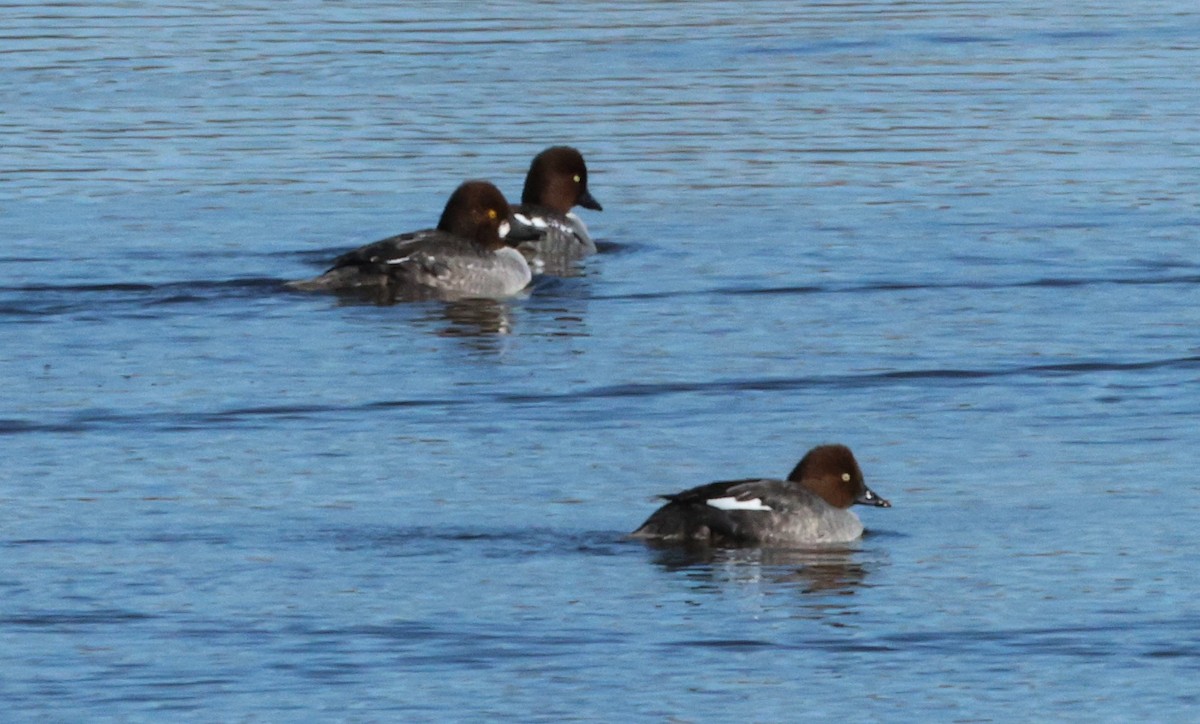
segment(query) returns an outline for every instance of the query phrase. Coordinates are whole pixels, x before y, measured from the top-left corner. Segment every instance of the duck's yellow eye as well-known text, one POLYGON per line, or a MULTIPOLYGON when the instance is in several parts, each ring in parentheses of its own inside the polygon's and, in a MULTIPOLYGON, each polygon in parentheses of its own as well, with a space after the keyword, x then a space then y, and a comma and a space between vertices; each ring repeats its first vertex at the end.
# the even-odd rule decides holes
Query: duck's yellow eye
POLYGON ((580 183, 581 181, 581 176, 577 174, 573 176, 573 179, 575 183, 580 183))
POLYGON ((488 209, 487 214, 489 219, 493 220, 497 218, 498 215, 496 210, 492 209, 488 209))
POLYGON ((849 482, 851 479, 851 475, 848 473, 843 473, 842 476, 842 480, 845 482, 849 482))

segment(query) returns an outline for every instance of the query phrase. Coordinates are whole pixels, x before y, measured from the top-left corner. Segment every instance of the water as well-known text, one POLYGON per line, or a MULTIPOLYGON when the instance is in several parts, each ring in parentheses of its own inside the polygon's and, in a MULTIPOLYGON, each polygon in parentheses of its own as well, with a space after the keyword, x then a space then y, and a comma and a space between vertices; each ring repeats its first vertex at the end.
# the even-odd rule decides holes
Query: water
POLYGON ((1040 2, 487 4, 5 3, 1 9, 0 376, 6 392, 0 414, 0 694, 7 720, 754 720, 1194 720, 1200 704, 1200 610, 1196 575, 1200 286, 1199 112, 1200 14, 1192 3, 1095 1, 1051 8, 1040 2), (581 212, 605 249, 571 277, 538 279, 527 298, 493 304, 358 305, 280 290, 348 247, 432 223, 461 179, 487 176, 514 198, 535 152, 564 141, 583 149, 603 213, 581 212), (891 510, 861 510, 869 535, 846 550, 683 553, 622 540, 654 509, 653 495, 720 478, 785 474, 810 445, 846 442, 891 510))

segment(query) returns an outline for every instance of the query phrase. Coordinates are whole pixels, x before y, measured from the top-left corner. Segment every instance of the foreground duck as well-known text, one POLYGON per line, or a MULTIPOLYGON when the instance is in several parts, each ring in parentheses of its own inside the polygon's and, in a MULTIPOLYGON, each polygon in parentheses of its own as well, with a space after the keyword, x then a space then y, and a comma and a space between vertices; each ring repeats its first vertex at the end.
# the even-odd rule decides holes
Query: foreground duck
POLYGON ((859 538, 863 532, 862 522, 849 509, 854 503, 887 508, 892 505, 867 487, 857 462, 847 446, 835 444, 815 447, 804 456, 786 479, 745 479, 716 482, 662 497, 670 501, 651 515, 631 536, 661 542, 738 546, 750 545, 777 546, 846 543, 859 538))
POLYGON ((595 253, 596 247, 584 223, 572 210, 576 206, 597 211, 603 211, 601 204, 593 197, 588 188, 588 171, 582 155, 577 149, 567 146, 554 146, 544 150, 533 159, 526 177, 520 204, 514 209, 515 217, 546 233, 542 240, 532 244, 523 244, 518 247, 534 266, 545 265, 552 270, 595 253))
POLYGON ((335 259, 331 268, 316 278, 287 283, 290 288, 308 291, 363 291, 395 298, 501 298, 520 293, 531 281, 530 266, 513 245, 541 238, 545 233, 515 219, 507 200, 495 186, 485 181, 467 181, 458 187, 448 201, 436 228, 396 235, 343 254, 335 259))

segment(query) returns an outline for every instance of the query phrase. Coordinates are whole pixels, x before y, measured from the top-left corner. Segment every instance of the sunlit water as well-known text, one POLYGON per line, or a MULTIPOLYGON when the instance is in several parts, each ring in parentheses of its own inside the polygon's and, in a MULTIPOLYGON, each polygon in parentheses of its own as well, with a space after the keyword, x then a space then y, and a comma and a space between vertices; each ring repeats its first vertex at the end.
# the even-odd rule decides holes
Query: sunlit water
POLYGON ((1200 13, 1192 2, 1082 3, 655 3, 651 4, 3 3, 0 27, 0 325, 0 521, 0 697, 6 720, 605 720, 1193 720, 1200 709, 1199 343, 1200 13), (531 156, 555 142, 581 148, 604 213, 581 212, 604 250, 568 278, 538 278, 527 297, 501 303, 368 305, 282 290, 351 246, 434 223, 449 192, 464 178, 489 177, 515 200, 531 156), (623 540, 656 506, 652 496, 719 478, 785 474, 810 445, 846 442, 892 510, 860 510, 869 535, 847 550, 687 552, 623 540))

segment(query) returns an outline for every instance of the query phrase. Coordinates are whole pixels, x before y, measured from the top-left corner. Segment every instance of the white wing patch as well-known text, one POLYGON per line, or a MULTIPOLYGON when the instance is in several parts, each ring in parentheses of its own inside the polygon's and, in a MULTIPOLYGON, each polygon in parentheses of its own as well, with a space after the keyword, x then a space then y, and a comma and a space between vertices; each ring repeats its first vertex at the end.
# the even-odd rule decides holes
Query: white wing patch
POLYGON ((531 226, 538 229, 545 229, 549 227, 549 223, 544 217, 538 216, 527 216, 520 213, 514 212, 513 215, 516 220, 527 226, 531 226))
POLYGON ((754 498, 747 500, 740 500, 732 496, 727 497, 708 499, 706 502, 708 505, 721 510, 738 510, 769 511, 773 509, 770 506, 763 504, 761 498, 754 498))

